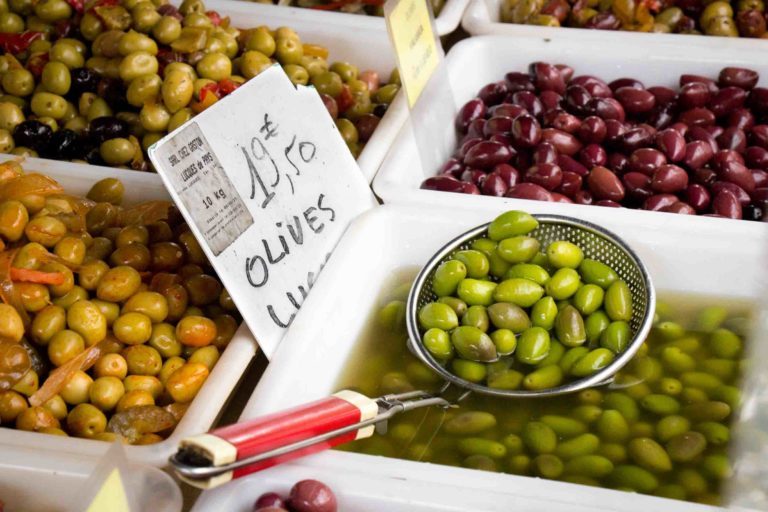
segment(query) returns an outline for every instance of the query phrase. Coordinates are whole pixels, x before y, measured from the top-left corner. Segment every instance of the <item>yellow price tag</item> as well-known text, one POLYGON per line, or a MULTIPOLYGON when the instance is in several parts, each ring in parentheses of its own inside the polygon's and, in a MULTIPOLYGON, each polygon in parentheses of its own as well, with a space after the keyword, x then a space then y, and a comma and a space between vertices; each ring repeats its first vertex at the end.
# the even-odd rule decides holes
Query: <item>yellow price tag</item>
POLYGON ((119 470, 115 468, 104 482, 89 506, 86 512, 130 512, 130 508, 119 470))
POLYGON ((399 66, 401 80, 408 100, 409 106, 413 107, 433 73, 440 63, 441 53, 433 31, 432 16, 426 0, 389 0, 385 6, 385 12, 389 34, 395 50, 399 66))

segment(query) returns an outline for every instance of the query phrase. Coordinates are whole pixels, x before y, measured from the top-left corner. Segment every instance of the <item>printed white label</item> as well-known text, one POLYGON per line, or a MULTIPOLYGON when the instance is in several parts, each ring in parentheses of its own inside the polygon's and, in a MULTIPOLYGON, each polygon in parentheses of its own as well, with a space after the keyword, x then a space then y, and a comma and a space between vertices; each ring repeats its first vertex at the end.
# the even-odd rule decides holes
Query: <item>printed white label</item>
POLYGON ((278 65, 271 67, 207 109, 150 148, 149 155, 153 163, 267 357, 271 356, 309 293, 319 273, 351 220, 377 203, 317 92, 311 88, 293 85, 278 65))

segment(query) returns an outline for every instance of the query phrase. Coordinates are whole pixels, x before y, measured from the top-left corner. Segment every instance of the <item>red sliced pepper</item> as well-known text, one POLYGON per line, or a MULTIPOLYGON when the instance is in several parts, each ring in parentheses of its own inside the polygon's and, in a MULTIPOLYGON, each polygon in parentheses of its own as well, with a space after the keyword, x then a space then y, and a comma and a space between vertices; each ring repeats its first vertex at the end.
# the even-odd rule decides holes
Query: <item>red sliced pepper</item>
POLYGON ((199 94, 199 101, 194 102, 190 105, 192 109, 196 114, 201 112, 219 100, 221 96, 221 92, 217 83, 211 83, 213 84, 208 84, 202 87, 199 94))
POLYGON ((238 88, 240 84, 230 79, 224 79, 220 81, 217 84, 220 91, 223 95, 227 95, 231 93, 238 88))
POLYGON ((26 50, 32 42, 42 37, 44 35, 40 32, 28 31, 19 34, 13 33, 0 33, 0 46, 6 53, 17 54, 26 50))
POLYGON ((211 11, 206 11, 205 14, 207 15, 214 26, 218 26, 222 23, 222 18, 218 12, 213 10, 209 10, 211 11))

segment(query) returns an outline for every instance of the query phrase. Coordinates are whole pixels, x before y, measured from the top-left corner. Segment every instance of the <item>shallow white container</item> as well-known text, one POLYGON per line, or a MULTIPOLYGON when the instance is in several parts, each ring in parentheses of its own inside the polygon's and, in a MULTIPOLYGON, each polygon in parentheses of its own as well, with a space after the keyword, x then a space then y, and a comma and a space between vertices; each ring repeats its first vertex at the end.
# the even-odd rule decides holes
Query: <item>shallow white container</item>
MULTIPOLYGON (((242 375, 258 349, 257 342, 243 322, 230 343, 224 351, 205 383, 171 436, 163 442, 146 446, 126 446, 126 454, 129 460, 160 467, 166 466, 168 457, 176 451, 179 441, 187 436, 207 431, 217 419, 242 375)), ((160 177, 156 174, 109 168, 92 169, 78 164, 59 162, 41 159, 27 159, 23 165, 26 172, 41 172, 57 180, 68 193, 84 195, 96 181, 105 177, 115 177, 121 179, 125 186, 125 204, 129 205, 142 201, 169 198, 160 177)), ((0 446, 4 444, 18 447, 33 446, 47 451, 100 456, 109 443, 85 439, 64 437, 22 431, 0 427, 0 446)), ((0 459, 5 458, 1 450, 0 459)))
MULTIPOLYGON (((81 498, 90 477, 102 462, 99 457, 111 447, 108 443, 102 443, 102 450, 98 457, 44 451, 35 446, 11 446, 0 443, 0 498, 4 503, 6 512, 75 512, 74 503, 81 498)), ((182 496, 179 488, 171 477, 159 469, 140 464, 129 464, 121 475, 124 490, 137 501, 138 510, 158 512, 179 512, 182 507, 182 496)))
MULTIPOLYGON (((396 270, 407 266, 420 267, 448 240, 472 227, 484 223, 506 209, 502 204, 487 202, 471 208, 460 207, 426 209, 417 205, 385 205, 362 215, 350 226, 278 349, 240 418, 248 419, 318 399, 337 390, 336 383, 379 301, 380 292, 396 270)), ((576 511, 587 510, 697 512, 721 509, 652 497, 527 477, 493 473, 337 451, 328 451, 237 480, 203 495, 196 511, 230 510, 243 511, 262 491, 274 488, 282 492, 300 478, 316 478, 331 484, 346 501, 365 495, 372 505, 350 501, 347 510, 443 510, 484 511, 535 510, 576 511)), ((768 279, 763 270, 768 253, 768 231, 755 229, 750 223, 716 222, 706 231, 692 231, 683 216, 651 216, 652 223, 642 216, 618 218, 612 209, 596 209, 599 215, 593 220, 623 238, 646 263, 657 291, 712 295, 723 298, 762 300, 768 279)), ((532 213, 544 213, 546 203, 525 204, 532 213)), ((746 402, 765 394, 764 390, 747 396, 746 402)))
MULTIPOLYGON (((649 33, 626 31, 612 31, 563 27, 547 27, 500 22, 500 6, 503 0, 471 0, 462 19, 462 26, 470 35, 482 35, 491 34, 530 37, 545 39, 562 39, 598 42, 609 44, 617 42, 628 42, 634 44, 643 44, 648 42, 649 38, 671 44, 676 44, 696 51, 705 48, 727 47, 734 51, 752 48, 768 49, 768 42, 753 38, 733 38, 709 36, 680 34, 649 33)), ((603 47, 599 46, 593 51, 601 51, 603 47)))
MULTIPOLYGON (((437 205, 461 205, 508 204, 525 209, 537 201, 479 196, 419 189, 423 179, 436 175, 440 167, 456 149, 457 135, 454 126, 454 118, 460 107, 475 96, 479 89, 488 83, 501 80, 509 71, 526 71, 531 62, 540 61, 572 65, 576 75, 591 74, 608 81, 623 77, 634 77, 642 80, 648 86, 657 85, 677 87, 680 74, 688 73, 716 77, 722 68, 728 66, 750 67, 762 73, 760 85, 768 84, 768 67, 765 60, 766 49, 758 45, 735 52, 726 47, 701 49, 647 39, 641 44, 632 44, 620 39, 602 46, 596 52, 593 42, 560 38, 543 41, 539 39, 498 36, 478 36, 462 41, 452 48, 446 57, 444 79, 430 82, 427 88, 450 88, 453 93, 453 104, 446 94, 423 94, 415 106, 410 120, 404 125, 373 182, 374 192, 385 202, 396 202, 437 205)), ((547 203, 546 211, 567 213, 587 219, 594 218, 602 207, 570 204, 547 203)), ((629 218, 638 215, 648 222, 664 222, 671 214, 638 210, 614 209, 616 217, 629 218)), ((718 219, 692 216, 689 221, 692 228, 703 227, 718 219)))
MULTIPOLYGON (((232 25, 238 28, 251 28, 262 25, 271 27, 290 26, 301 36, 302 41, 323 45, 329 49, 329 61, 348 61, 356 65, 361 70, 371 69, 377 71, 384 81, 397 66, 384 21, 362 16, 338 16, 334 13, 321 12, 308 9, 291 8, 232 0, 207 0, 206 9, 218 11, 221 16, 230 16, 232 25)), ((367 181, 371 182, 398 132, 409 115, 404 95, 399 92, 356 161, 367 181)), ((109 172, 110 167, 78 164, 83 174, 109 172)), ((456 17, 456 25, 463 12, 463 6, 456 17)), ((469 0, 455 0, 463 3, 469 0)), ((51 166, 58 162, 52 160, 51 166)), ((181 2, 174 0, 174 5, 181 2)))

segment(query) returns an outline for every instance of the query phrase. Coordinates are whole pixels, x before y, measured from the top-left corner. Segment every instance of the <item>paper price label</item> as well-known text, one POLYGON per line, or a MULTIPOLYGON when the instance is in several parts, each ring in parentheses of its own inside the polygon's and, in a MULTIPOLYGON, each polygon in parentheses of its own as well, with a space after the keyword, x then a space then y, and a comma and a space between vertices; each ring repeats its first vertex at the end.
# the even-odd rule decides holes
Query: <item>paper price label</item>
POLYGON ((409 106, 413 107, 440 62, 442 55, 442 51, 433 29, 433 22, 427 0, 389 0, 384 7, 388 31, 396 53, 401 80, 408 100, 409 106))
POLYGON ((310 88, 294 86, 278 65, 266 70, 150 148, 150 157, 180 209, 266 355, 270 357, 310 291, 319 273, 350 221, 356 216, 376 204, 372 193, 316 91, 310 88))

